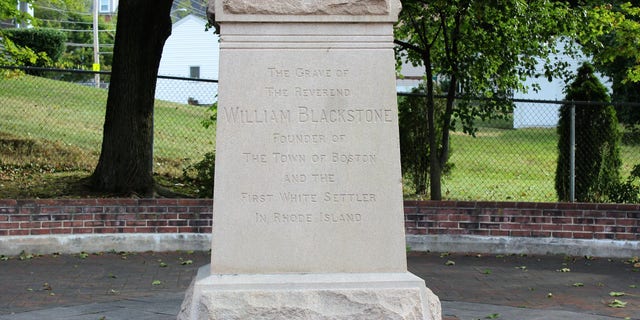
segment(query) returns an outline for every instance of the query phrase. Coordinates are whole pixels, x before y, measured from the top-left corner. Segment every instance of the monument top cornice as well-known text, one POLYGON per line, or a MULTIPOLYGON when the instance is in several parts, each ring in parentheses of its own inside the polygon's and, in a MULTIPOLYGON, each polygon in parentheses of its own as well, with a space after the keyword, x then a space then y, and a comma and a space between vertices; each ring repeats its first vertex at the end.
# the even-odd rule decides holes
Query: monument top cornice
POLYGON ((215 15, 215 22, 338 22, 350 23, 357 22, 388 22, 393 23, 397 20, 401 7, 400 0, 287 0, 275 1, 253 0, 209 0, 209 16, 215 15))

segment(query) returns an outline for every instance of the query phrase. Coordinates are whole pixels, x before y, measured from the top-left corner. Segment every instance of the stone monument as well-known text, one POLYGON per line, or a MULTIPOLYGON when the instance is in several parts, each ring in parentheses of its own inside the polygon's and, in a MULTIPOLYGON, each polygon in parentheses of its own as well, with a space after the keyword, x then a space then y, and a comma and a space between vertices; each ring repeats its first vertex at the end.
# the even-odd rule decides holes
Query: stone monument
POLYGON ((211 264, 202 268, 187 293, 178 319, 441 319, 440 302, 421 279, 407 272, 405 244, 393 43, 393 26, 400 9, 400 0, 219 0, 214 2, 216 24, 220 27, 219 99, 216 144, 216 165, 211 264))

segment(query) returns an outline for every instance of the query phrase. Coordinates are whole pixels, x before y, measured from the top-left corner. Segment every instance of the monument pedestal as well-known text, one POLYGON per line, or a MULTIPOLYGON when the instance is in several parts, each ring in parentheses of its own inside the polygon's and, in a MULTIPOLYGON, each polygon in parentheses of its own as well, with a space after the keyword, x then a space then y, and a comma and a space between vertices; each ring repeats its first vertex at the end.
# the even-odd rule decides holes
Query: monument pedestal
POLYGON ((183 320, 236 319, 424 319, 434 320, 441 319, 440 303, 438 299, 425 285, 423 280, 410 273, 358 273, 246 275, 211 275, 209 264, 200 269, 196 278, 189 289, 178 319, 183 320))
POLYGON ((216 0, 215 19, 221 29, 219 83, 211 265, 201 269, 184 302, 179 319, 441 319, 439 299, 426 288, 424 281, 407 272, 400 159, 393 31, 400 9, 400 0, 312 1, 216 0))

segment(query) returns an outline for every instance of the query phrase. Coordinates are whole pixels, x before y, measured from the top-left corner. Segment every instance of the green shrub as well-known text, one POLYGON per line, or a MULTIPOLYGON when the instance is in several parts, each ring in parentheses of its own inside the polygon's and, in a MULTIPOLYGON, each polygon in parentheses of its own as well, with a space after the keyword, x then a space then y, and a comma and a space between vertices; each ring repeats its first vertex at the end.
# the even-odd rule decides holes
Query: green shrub
MULTIPOLYGON (((1 41, 1 46, 4 50, 0 54, 0 64, 10 66, 39 65, 48 65, 51 61, 44 52, 37 53, 29 48, 16 45, 9 38, 5 37, 1 41)), ((23 74, 23 71, 17 70, 3 69, 0 73, 0 78, 9 78, 23 74)))
MULTIPOLYGON (((429 132, 427 117, 427 102, 426 97, 415 95, 417 96, 402 96, 398 98, 399 121, 399 128, 401 163, 403 178, 407 179, 417 196, 422 196, 426 195, 429 182, 430 163, 429 132)), ((443 99, 435 101, 435 112, 439 114, 444 113, 445 107, 443 99)), ((447 175, 453 167, 452 163, 447 162, 443 170, 442 174, 447 175)), ((414 89, 412 93, 423 93, 425 88, 421 85, 414 89)), ((436 127, 436 137, 442 137, 442 127, 436 127)), ((449 157, 452 153, 452 149, 449 149, 449 157)), ((441 141, 438 141, 438 145, 441 145, 441 141)))
POLYGON ((640 124, 636 124, 631 126, 626 126, 622 139, 623 144, 628 145, 640 145, 640 124))
POLYGON ((633 168, 627 181, 619 183, 612 185, 608 193, 609 195, 609 201, 616 203, 630 203, 635 204, 640 203, 640 163, 633 168))
POLYGON ((204 198, 211 198, 213 195, 215 166, 215 152, 209 152, 204 155, 203 160, 188 166, 183 171, 183 178, 197 187, 198 196, 204 198))
MULTIPOLYGON (((22 29, 7 29, 3 30, 3 35, 13 41, 16 45, 29 48, 36 53, 44 52, 53 62, 57 62, 64 52, 65 48, 66 35, 61 31, 53 29, 28 28, 28 29, 20 28, 22 29)), ((40 65, 25 63, 25 65, 40 66, 40 65)))
MULTIPOLYGON (((607 194, 615 185, 619 184, 621 163, 620 152, 620 145, 621 135, 614 107, 608 104, 610 100, 607 90, 597 78, 594 73, 594 67, 586 63, 579 68, 576 79, 566 89, 566 101, 579 101, 602 102, 606 104, 591 103, 575 106, 575 200, 585 202, 603 201, 607 199, 607 194)), ((560 201, 570 201, 570 129, 570 121, 571 103, 561 105, 559 123, 557 128, 559 136, 558 147, 559 154, 556 171, 555 188, 560 201)))

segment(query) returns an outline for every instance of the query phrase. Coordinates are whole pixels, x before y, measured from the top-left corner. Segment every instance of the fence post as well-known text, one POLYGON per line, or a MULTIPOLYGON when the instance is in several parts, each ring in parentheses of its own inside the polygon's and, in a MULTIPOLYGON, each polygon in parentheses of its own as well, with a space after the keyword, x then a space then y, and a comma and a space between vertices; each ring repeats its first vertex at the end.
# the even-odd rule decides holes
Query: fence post
MULTIPOLYGON (((99 46, 98 21, 98 11, 99 1, 95 0, 93 2, 93 24, 92 22, 93 28, 93 53, 94 61, 92 71, 100 71, 99 46)), ((94 75, 95 88, 100 88, 100 74, 96 72, 94 75)))
POLYGON ((575 102, 573 101, 571 102, 570 123, 570 202, 575 202, 575 102))

